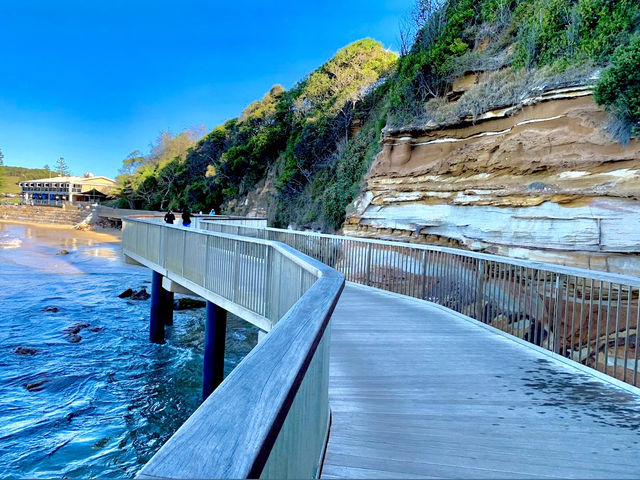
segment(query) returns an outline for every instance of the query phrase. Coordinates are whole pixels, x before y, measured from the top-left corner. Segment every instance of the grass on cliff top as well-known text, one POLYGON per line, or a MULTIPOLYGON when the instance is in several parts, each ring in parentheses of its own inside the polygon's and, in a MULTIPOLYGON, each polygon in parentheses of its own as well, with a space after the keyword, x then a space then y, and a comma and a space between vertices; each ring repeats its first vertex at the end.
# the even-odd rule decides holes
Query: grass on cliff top
POLYGON ((510 68, 516 77, 546 76, 550 83, 544 87, 553 88, 554 84, 588 82, 594 72, 616 64, 623 74, 605 76, 613 85, 606 90, 613 92, 622 91, 620 95, 600 96, 607 99, 603 104, 614 113, 636 122, 640 117, 634 116, 636 90, 622 81, 633 68, 624 68, 640 45, 635 39, 640 28, 640 2, 633 0, 444 0, 440 2, 419 1, 418 7, 438 5, 418 31, 412 49, 400 59, 390 98, 389 128, 398 129, 408 125, 423 126, 427 124, 452 123, 468 115, 474 116, 507 101, 516 101, 524 88, 535 89, 540 87, 539 82, 523 83, 519 78, 512 78, 503 86, 494 84, 494 91, 484 92, 494 99, 461 99, 455 108, 444 109, 440 106, 454 79, 470 72, 487 72, 510 68), (504 102, 495 102, 502 94, 506 94, 504 102), (583 78, 574 74, 580 71, 587 73, 583 78))
POLYGON ((0 195, 7 194, 19 194, 21 190, 18 184, 19 182, 24 181, 52 177, 52 172, 45 169, 34 169, 22 167, 2 166, 0 169, 0 195))

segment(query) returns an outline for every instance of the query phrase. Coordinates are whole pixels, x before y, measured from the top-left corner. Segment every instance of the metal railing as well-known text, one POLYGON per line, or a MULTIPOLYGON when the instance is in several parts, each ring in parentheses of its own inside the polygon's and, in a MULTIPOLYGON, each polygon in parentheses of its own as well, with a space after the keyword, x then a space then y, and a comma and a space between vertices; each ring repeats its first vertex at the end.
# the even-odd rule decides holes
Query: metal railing
POLYGON ((210 220, 221 221, 227 224, 247 226, 258 228, 267 228, 267 219, 265 218, 244 217, 225 215, 211 215, 195 214, 193 217, 193 224, 195 228, 200 228, 200 221, 210 220))
POLYGON ((270 332, 231 373, 139 473, 140 478, 255 478, 310 478, 318 475, 329 426, 328 389, 329 347, 329 320, 344 285, 344 275, 285 245, 276 242, 219 234, 160 223, 156 220, 124 218, 122 240, 124 255, 162 274, 190 290, 270 332))
POLYGON ((640 278, 516 259, 443 247, 374 240, 270 228, 259 229, 204 220, 200 226, 209 230, 282 242, 344 273, 347 280, 434 302, 626 382, 637 386, 639 382, 639 347, 640 311, 638 307, 640 292, 640 278))

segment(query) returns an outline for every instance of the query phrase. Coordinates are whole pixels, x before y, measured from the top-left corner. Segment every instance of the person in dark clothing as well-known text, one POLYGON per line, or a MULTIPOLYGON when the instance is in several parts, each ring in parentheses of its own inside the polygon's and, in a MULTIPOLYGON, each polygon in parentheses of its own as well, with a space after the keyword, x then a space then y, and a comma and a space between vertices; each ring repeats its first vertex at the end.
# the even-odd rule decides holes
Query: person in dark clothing
POLYGON ((165 214, 164 219, 164 221, 168 224, 173 224, 175 219, 175 215, 173 214, 172 210, 170 210, 165 214))
POLYGON ((183 210, 182 217, 182 225, 185 227, 189 227, 191 223, 191 214, 188 208, 184 208, 183 210))

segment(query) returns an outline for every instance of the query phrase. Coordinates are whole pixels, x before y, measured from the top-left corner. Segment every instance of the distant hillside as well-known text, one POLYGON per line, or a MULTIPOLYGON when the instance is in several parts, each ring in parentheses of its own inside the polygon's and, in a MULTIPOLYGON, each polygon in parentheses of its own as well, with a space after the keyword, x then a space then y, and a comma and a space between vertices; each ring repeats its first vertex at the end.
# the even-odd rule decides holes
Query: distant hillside
POLYGON ((43 169, 36 169, 21 167, 5 166, 0 168, 0 196, 4 196, 4 194, 16 194, 20 193, 19 182, 23 181, 50 177, 56 175, 49 170, 43 169))
POLYGON ((345 159, 349 164, 354 147, 361 155, 371 144, 376 150, 377 140, 384 123, 367 125, 364 141, 360 140, 351 146, 349 141, 365 122, 379 95, 376 91, 385 78, 392 74, 397 60, 397 54, 384 49, 380 43, 368 38, 353 43, 338 51, 335 56, 287 91, 277 84, 260 100, 249 105, 239 117, 232 119, 217 127, 190 149, 184 159, 179 157, 167 163, 154 162, 153 155, 125 159, 122 171, 126 172, 131 165, 137 165, 134 173, 121 176, 123 204, 136 208, 160 209, 188 207, 194 210, 209 211, 212 207, 218 211, 231 209, 230 202, 238 202, 257 190, 265 192, 256 201, 270 217, 272 224, 313 223, 331 229, 344 218, 342 201, 336 202, 336 197, 358 194, 358 187, 351 191, 352 180, 342 181, 345 177, 354 175, 359 179, 366 171, 366 165, 341 165, 345 159))

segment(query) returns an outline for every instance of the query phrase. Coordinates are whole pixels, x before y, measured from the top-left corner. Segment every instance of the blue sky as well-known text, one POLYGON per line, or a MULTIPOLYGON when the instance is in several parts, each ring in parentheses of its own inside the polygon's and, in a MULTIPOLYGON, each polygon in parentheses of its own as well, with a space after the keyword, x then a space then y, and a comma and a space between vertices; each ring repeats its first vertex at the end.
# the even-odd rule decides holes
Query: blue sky
POLYGON ((5 156, 5 165, 40 167, 48 163, 52 167, 59 156, 64 156, 74 175, 90 171, 97 175, 115 176, 123 158, 135 148, 147 152, 150 143, 165 128, 175 133, 192 126, 204 125, 208 131, 225 120, 239 115, 245 106, 262 96, 274 84, 279 83, 288 88, 334 55, 338 49, 358 39, 370 37, 381 41, 385 47, 398 51, 398 29, 400 18, 411 9, 414 0, 348 0, 257 2, 239 0, 222 2, 184 0, 172 2, 137 0, 57 0, 0 0, 0 148, 5 156))

